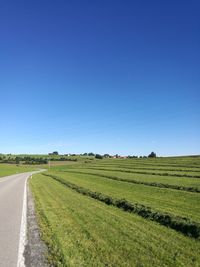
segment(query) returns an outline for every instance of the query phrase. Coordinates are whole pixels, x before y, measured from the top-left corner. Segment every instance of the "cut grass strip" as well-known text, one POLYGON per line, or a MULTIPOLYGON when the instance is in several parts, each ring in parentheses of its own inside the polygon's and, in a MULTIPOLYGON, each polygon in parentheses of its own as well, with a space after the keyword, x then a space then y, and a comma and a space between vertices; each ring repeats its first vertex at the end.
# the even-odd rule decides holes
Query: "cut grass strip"
POLYGON ((81 194, 86 195, 103 202, 108 205, 112 205, 121 209, 129 212, 134 213, 144 218, 152 220, 157 222, 162 225, 169 227, 177 231, 182 233, 187 236, 199 239, 200 235, 200 225, 185 218, 175 216, 168 214, 161 213, 151 210, 151 208, 137 203, 131 203, 124 199, 116 199, 98 192, 94 192, 88 189, 78 186, 59 177, 54 175, 46 174, 42 174, 45 176, 49 176, 57 181, 81 194))
POLYGON ((188 187, 196 188, 200 191, 200 179, 198 178, 190 178, 190 179, 182 177, 161 176, 152 175, 148 174, 142 174, 128 173, 117 171, 104 171, 96 169, 90 169, 86 168, 89 166, 85 165, 87 166, 79 166, 76 168, 68 168, 64 166, 60 167, 55 170, 56 171, 62 172, 70 170, 75 171, 80 171, 92 173, 97 174, 95 173, 111 176, 116 176, 122 179, 134 180, 139 181, 150 183, 160 183, 173 185, 177 186, 188 187))
POLYGON ((162 183, 151 182, 147 182, 131 179, 121 178, 117 176, 112 176, 101 174, 93 173, 82 171, 65 170, 64 172, 75 173, 81 174, 94 175, 100 177, 102 177, 110 179, 119 181, 132 183, 136 184, 140 184, 150 186, 164 188, 168 188, 178 190, 186 191, 191 192, 200 193, 200 189, 193 187, 187 187, 175 185, 166 184, 162 183))
POLYGON ((129 173, 143 174, 147 174, 161 176, 170 176, 177 177, 194 178, 200 178, 200 175, 198 175, 180 174, 176 173, 176 174, 171 173, 167 173, 151 172, 138 171, 123 169, 119 168, 115 169, 109 168, 104 168, 88 167, 88 169, 107 170, 105 171, 117 171, 129 173))
POLYGON ((143 267, 156 267, 160 266, 175 267, 182 267, 189 266, 198 267, 200 262, 200 257, 199 252, 200 246, 200 242, 194 239, 185 236, 175 231, 143 218, 134 214, 130 214, 112 206, 105 205, 104 203, 78 193, 73 190, 68 188, 51 178, 40 174, 34 175, 30 182, 32 191, 35 198, 36 208, 40 223, 42 236, 45 241, 54 239, 54 244, 55 248, 50 256, 55 264, 52 266, 87 267, 92 267, 94 266, 103 267, 107 266, 112 267, 143 267), (60 251, 64 254, 59 258, 56 251, 60 251), (63 256, 65 261, 60 260, 63 256), (45 217, 45 223, 42 222, 45 217), (48 222, 46 225, 46 218, 48 222))
POLYGON ((87 188, 93 191, 101 192, 114 198, 123 198, 125 197, 128 201, 140 203, 146 206, 150 206, 154 210, 158 211, 162 213, 167 213, 172 214, 176 216, 185 217, 194 221, 200 222, 200 216, 199 211, 200 199, 199 194, 178 190, 173 190, 166 188, 151 187, 149 186, 139 184, 127 183, 123 182, 96 176, 81 174, 62 172, 47 172, 50 174, 57 175, 63 179, 82 187, 87 188))
POLYGON ((183 169, 177 168, 161 168, 159 165, 157 166, 150 167, 146 166, 142 166, 131 164, 133 165, 127 164, 119 164, 109 163, 106 163, 102 164, 95 164, 92 166, 99 167, 115 167, 127 169, 134 170, 134 169, 138 170, 157 171, 176 172, 183 172, 188 173, 192 172, 200 174, 200 170, 199 169, 195 170, 193 168, 189 169, 187 168, 183 169))
POLYGON ((156 168, 158 167, 181 168, 185 168, 200 169, 200 157, 198 157, 198 159, 195 163, 193 158, 192 161, 186 161, 182 162, 182 161, 176 162, 173 158, 171 161, 167 161, 166 157, 165 159, 163 159, 157 158, 156 160, 148 159, 122 159, 124 160, 116 159, 106 159, 101 161, 95 161, 92 163, 102 164, 127 165, 127 164, 131 165, 142 166, 142 165, 146 167, 151 166, 156 168))

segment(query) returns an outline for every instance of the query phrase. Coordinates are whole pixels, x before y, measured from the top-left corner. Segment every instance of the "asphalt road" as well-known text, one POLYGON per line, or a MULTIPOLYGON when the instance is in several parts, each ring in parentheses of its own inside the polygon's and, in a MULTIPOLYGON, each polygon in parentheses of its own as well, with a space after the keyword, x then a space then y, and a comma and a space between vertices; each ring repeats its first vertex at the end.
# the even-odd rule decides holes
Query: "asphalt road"
POLYGON ((35 172, 30 172, 28 173, 18 174, 5 177, 0 179, 0 267, 16 267, 18 263, 19 247, 22 216, 24 197, 24 191, 27 178, 35 172))

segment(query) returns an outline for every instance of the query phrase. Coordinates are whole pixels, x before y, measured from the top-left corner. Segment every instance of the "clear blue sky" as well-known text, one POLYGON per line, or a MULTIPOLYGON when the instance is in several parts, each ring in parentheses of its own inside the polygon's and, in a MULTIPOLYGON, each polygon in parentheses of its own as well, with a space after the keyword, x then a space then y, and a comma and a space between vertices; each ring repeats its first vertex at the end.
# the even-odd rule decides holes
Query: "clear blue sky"
POLYGON ((45 153, 57 150, 61 153, 80 153, 85 152, 145 155, 153 151, 160 155, 177 155, 200 154, 200 11, 200 1, 184 1, 174 0, 162 1, 126 0, 66 1, 47 0, 17 1, 1 0, 0 6, 0 153, 45 153))

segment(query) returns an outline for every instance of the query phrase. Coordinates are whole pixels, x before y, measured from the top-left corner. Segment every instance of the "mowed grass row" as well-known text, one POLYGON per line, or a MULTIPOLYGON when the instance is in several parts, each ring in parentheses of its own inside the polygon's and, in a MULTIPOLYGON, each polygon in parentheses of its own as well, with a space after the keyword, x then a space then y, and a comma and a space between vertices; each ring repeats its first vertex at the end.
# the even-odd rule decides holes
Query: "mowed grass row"
POLYGON ((190 174, 194 174, 200 175, 200 169, 198 168, 191 168, 169 167, 161 167, 157 165, 148 167, 148 166, 129 164, 117 164, 116 166, 116 163, 108 164, 98 164, 97 163, 90 166, 101 167, 107 167, 111 168, 115 167, 128 169, 133 170, 138 170, 151 171, 165 172, 175 174, 175 173, 190 174))
POLYGON ((146 174, 142 174, 128 173, 117 171, 104 171, 96 169, 88 169, 87 167, 83 168, 73 168, 75 169, 62 167, 58 170, 60 171, 79 172, 87 174, 95 174, 112 178, 112 177, 121 179, 127 181, 134 181, 142 183, 150 183, 148 184, 154 183, 166 185, 170 185, 180 187, 193 188, 195 192, 195 189, 200 190, 200 179, 198 178, 193 178, 187 179, 189 178, 180 177, 162 176, 158 176, 146 174))
POLYGON ((0 164, 0 177, 2 177, 14 174, 26 172, 33 171, 37 169, 36 167, 30 166, 20 166, 19 164, 19 166, 11 164, 0 164))
POLYGON ((195 165, 192 164, 187 162, 181 164, 177 164, 173 161, 172 160, 169 164, 165 159, 158 158, 154 161, 151 159, 105 159, 93 161, 87 162, 88 164, 90 163, 97 164, 95 165, 101 164, 109 166, 115 165, 122 166, 131 167, 129 168, 135 167, 151 169, 156 169, 158 168, 162 170, 183 171, 181 170, 188 171, 200 171, 200 158, 199 156, 197 161, 195 165))
POLYGON ((143 266, 147 267, 154 266, 192 266, 196 267, 199 266, 200 260, 199 251, 200 247, 200 243, 193 239, 184 236, 172 230, 147 220, 135 215, 124 212, 118 209, 77 193, 71 190, 49 177, 39 174, 34 176, 30 181, 33 194, 35 198, 37 212, 42 231, 43 238, 48 245, 50 252, 49 260, 56 266, 122 266, 138 267, 143 266))
POLYGON ((100 170, 115 171, 119 171, 127 173, 145 174, 160 176, 166 176, 179 177, 196 178, 200 178, 200 174, 188 172, 187 173, 177 172, 163 172, 155 170, 154 171, 146 170, 141 170, 127 169, 126 167, 122 168, 118 168, 117 166, 113 167, 107 167, 99 165, 100 166, 95 166, 90 165, 92 166, 88 166, 88 168, 100 170))
POLYGON ((198 193, 194 193, 182 191, 163 188, 152 187, 138 184, 127 183, 120 181, 113 180, 102 177, 97 176, 78 173, 56 172, 54 171, 46 173, 49 174, 56 175, 64 180, 68 181, 79 186, 86 188, 92 191, 101 193, 117 199, 125 199, 132 203, 136 203, 136 202, 149 207, 156 211, 167 213, 177 216, 185 217, 199 223, 200 221, 199 207, 200 205, 200 198, 198 193))
POLYGON ((180 158, 175 158, 169 159, 165 158, 147 159, 109 159, 84 161, 80 162, 73 166, 70 167, 75 168, 91 168, 98 169, 104 171, 104 170, 113 171, 120 171, 127 173, 140 174, 160 176, 181 177, 194 178, 192 177, 200 178, 200 157, 187 157, 183 158, 179 157, 180 158), (185 165, 178 165, 174 164, 176 161, 183 164, 183 161, 185 165), (196 164, 194 165, 195 167, 190 166, 191 162, 196 164), (167 163, 170 159, 171 164, 167 163))
MULTIPOLYGON (((111 165, 112 164, 132 166, 141 167, 146 167, 155 168, 159 167, 160 168, 179 169, 186 169, 188 168, 194 170, 199 170, 200 166, 200 156, 196 157, 188 157, 183 160, 181 157, 173 158, 173 157, 169 159, 167 158, 157 158, 153 159, 149 158, 143 159, 107 159, 101 160, 101 164, 111 165)), ((99 160, 98 162, 96 161, 97 164, 99 164, 99 160)))
POLYGON ((169 172, 176 173, 180 173, 178 172, 189 174, 195 173, 198 175, 200 175, 200 169, 198 168, 190 168, 184 167, 186 168, 174 167, 164 167, 157 165, 150 166, 146 166, 138 164, 128 164, 124 163, 124 164, 121 163, 117 164, 113 162, 114 163, 110 163, 102 162, 102 164, 98 164, 98 163, 91 164, 91 166, 100 167, 108 167, 113 168, 111 167, 123 168, 132 170, 136 170, 155 171, 164 172, 171 173, 169 172))
POLYGON ((159 223, 160 224, 175 230, 187 236, 198 239, 200 238, 200 224, 189 219, 182 217, 174 215, 153 210, 149 207, 136 202, 137 203, 132 203, 124 199, 120 199, 109 196, 99 192, 93 191, 70 182, 63 179, 55 175, 43 174, 50 177, 54 179, 65 186, 83 195, 85 195, 102 202, 108 205, 111 205, 120 209, 124 211, 136 214, 142 217, 159 223))

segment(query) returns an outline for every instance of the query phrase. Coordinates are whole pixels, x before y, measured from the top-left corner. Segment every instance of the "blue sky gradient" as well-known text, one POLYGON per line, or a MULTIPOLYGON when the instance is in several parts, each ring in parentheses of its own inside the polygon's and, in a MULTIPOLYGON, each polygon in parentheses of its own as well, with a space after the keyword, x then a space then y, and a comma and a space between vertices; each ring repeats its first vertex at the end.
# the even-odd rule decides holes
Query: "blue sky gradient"
POLYGON ((60 153, 80 153, 87 152, 119 154, 144 155, 154 151, 159 155, 177 155, 200 154, 200 6, 200 1, 144 1, 121 1, 117 0, 87 1, 37 1, 15 1, 3 0, 0 4, 0 124, 0 153, 47 153, 57 149, 60 153))

